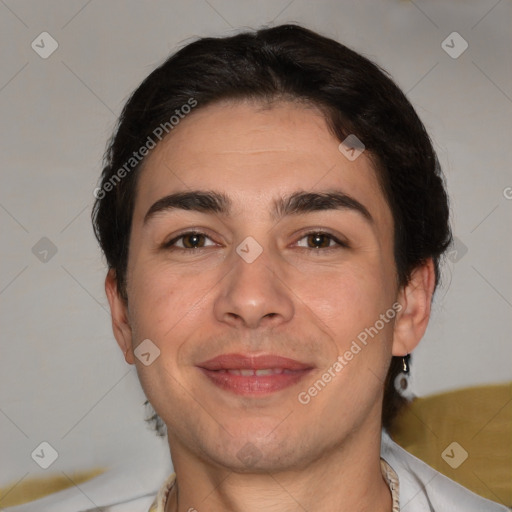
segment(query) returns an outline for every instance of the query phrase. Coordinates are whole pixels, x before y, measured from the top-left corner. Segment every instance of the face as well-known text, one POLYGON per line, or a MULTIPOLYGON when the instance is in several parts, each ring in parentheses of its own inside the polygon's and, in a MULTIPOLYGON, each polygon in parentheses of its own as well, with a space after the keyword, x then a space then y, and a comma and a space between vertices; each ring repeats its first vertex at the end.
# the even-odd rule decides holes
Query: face
POLYGON ((208 462, 238 470, 273 471, 309 464, 348 439, 379 429, 383 384, 393 349, 393 341, 400 308, 393 251, 393 220, 370 159, 364 151, 356 160, 346 158, 319 111, 290 103, 278 103, 269 108, 250 102, 217 104, 199 109, 185 119, 147 158, 138 182, 128 259, 126 323, 115 331, 120 346, 128 348, 127 361, 135 363, 142 386, 153 407, 167 425, 172 454, 186 452, 208 462), (131 353, 144 340, 150 340, 151 364, 145 365, 131 353))

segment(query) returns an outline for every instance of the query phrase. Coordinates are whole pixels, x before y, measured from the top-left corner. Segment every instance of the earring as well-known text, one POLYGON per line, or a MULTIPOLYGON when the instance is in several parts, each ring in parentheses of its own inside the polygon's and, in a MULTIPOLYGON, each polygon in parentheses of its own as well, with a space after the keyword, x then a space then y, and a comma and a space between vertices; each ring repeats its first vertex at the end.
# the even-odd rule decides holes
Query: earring
POLYGON ((399 394, 403 397, 410 400, 413 396, 410 387, 410 365, 409 363, 410 355, 408 354, 402 357, 402 370, 395 378, 394 384, 395 388, 399 394))
POLYGON ((410 355, 408 354, 402 357, 402 373, 407 374, 410 372, 410 368, 409 361, 410 355))

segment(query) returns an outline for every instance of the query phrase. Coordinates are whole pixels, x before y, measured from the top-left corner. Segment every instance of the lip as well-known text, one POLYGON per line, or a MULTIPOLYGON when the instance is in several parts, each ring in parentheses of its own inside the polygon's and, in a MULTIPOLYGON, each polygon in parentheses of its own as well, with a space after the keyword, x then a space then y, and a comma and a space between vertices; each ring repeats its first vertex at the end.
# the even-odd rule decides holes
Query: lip
POLYGON ((238 395, 259 396, 277 392, 295 384, 301 380, 313 369, 312 365, 304 363, 288 358, 271 354, 256 355, 252 354, 223 354, 198 364, 197 366, 210 381, 217 386, 238 395), (264 370, 272 370, 265 373, 264 370))

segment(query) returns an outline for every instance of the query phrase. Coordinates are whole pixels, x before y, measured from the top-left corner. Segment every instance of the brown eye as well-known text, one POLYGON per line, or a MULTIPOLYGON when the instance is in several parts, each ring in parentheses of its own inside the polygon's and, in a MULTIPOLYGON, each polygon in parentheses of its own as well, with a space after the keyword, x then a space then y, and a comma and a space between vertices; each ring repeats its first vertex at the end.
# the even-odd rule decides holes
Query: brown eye
POLYGON ((184 248, 190 249, 204 247, 205 239, 206 239, 205 235, 198 233, 190 233, 182 236, 182 243, 184 248))
POLYGON ((340 240, 336 237, 328 232, 316 231, 312 231, 303 235, 297 243, 298 247, 315 251, 322 250, 329 251, 339 249, 349 248, 349 244, 340 240))
POLYGON ((311 234, 307 235, 307 239, 308 247, 313 248, 325 248, 330 246, 330 242, 332 241, 332 237, 328 235, 321 233, 311 234))
POLYGON ((175 238, 166 243, 163 247, 167 250, 182 250, 199 249, 206 248, 217 245, 208 236, 203 233, 197 232, 186 232, 175 238))

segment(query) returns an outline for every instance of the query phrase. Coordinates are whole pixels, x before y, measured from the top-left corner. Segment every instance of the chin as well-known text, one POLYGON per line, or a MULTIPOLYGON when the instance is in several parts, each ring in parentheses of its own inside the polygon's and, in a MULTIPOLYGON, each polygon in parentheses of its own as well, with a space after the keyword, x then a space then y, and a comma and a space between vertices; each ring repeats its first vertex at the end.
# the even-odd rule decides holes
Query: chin
POLYGON ((312 444, 303 442, 305 436, 300 436, 297 431, 291 432, 287 429, 279 429, 279 425, 283 420, 263 421, 260 417, 256 425, 254 421, 238 422, 236 429, 227 427, 232 436, 225 432, 221 440, 217 438, 216 446, 204 447, 204 451, 209 454, 213 462, 230 470, 240 473, 268 473, 291 470, 303 463, 308 458, 308 454, 302 453, 301 448, 312 444))
POLYGON ((213 457, 216 463, 228 469, 237 473, 250 473, 263 474, 274 473, 292 470, 300 466, 303 458, 297 449, 297 444, 293 447, 289 446, 272 446, 268 445, 262 446, 257 443, 247 441, 244 445, 237 442, 235 451, 220 453, 213 457))

